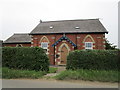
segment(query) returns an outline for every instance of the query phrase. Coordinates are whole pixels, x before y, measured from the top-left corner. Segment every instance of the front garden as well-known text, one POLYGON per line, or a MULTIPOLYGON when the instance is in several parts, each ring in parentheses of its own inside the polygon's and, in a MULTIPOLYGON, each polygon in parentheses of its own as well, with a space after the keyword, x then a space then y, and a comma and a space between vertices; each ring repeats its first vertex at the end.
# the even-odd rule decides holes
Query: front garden
MULTIPOLYGON (((67 58, 67 61, 66 70, 61 72, 55 76, 50 78, 53 78, 51 79, 64 80, 86 80, 93 81, 112 82, 118 82, 118 74, 120 74, 120 72, 118 72, 118 51, 112 50, 78 50, 76 51, 70 52, 67 58)), ((47 56, 44 52, 43 49, 36 47, 19 47, 14 48, 10 47, 4 47, 2 51, 3 55, 2 56, 3 60, 2 65, 3 63, 2 74, 2 78, 9 79, 14 78, 12 79, 19 78, 27 78, 36 79, 43 78, 43 76, 49 73, 55 73, 57 72, 57 68, 49 67, 49 60, 47 56)))

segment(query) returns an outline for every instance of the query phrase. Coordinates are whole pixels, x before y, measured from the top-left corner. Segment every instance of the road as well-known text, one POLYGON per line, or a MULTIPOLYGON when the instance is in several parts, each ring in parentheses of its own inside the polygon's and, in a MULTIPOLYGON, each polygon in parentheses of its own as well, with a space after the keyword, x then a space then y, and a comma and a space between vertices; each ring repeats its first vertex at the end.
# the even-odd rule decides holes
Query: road
POLYGON ((32 80, 28 79, 3 79, 2 82, 2 88, 118 88, 118 84, 116 83, 102 83, 98 82, 82 81, 63 81, 51 80, 35 79, 30 79, 32 80))

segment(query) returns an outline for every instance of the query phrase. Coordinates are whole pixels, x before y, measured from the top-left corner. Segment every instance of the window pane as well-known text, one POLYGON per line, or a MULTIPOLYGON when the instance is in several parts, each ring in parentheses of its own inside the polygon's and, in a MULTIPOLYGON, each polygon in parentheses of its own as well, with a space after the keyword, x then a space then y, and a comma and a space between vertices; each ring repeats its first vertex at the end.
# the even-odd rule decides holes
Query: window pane
POLYGON ((88 43, 88 47, 91 47, 93 45, 90 43, 88 43))
POLYGON ((48 45, 48 43, 47 42, 43 42, 42 41, 41 46, 43 49, 47 49, 48 45))
POLYGON ((94 43, 90 42, 85 42, 85 49, 92 49, 93 48, 92 45, 94 43))

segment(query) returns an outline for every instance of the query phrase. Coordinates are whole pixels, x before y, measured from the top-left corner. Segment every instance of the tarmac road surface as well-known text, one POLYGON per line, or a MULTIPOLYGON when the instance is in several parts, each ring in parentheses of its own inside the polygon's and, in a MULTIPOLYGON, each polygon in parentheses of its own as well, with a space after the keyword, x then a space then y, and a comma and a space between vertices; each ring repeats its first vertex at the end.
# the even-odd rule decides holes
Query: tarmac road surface
POLYGON ((3 79, 2 82, 2 88, 118 88, 118 84, 116 83, 104 83, 98 82, 82 81, 74 81, 76 80, 72 81, 62 81, 52 80, 36 79, 3 79))

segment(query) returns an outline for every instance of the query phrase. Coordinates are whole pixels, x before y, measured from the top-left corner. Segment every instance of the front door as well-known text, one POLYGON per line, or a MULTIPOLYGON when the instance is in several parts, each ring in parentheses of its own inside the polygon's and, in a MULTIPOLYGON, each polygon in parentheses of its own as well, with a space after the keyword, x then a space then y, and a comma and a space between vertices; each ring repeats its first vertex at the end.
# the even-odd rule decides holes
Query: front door
POLYGON ((63 47, 61 49, 61 64, 66 64, 68 52, 69 52, 65 45, 63 45, 63 47))

